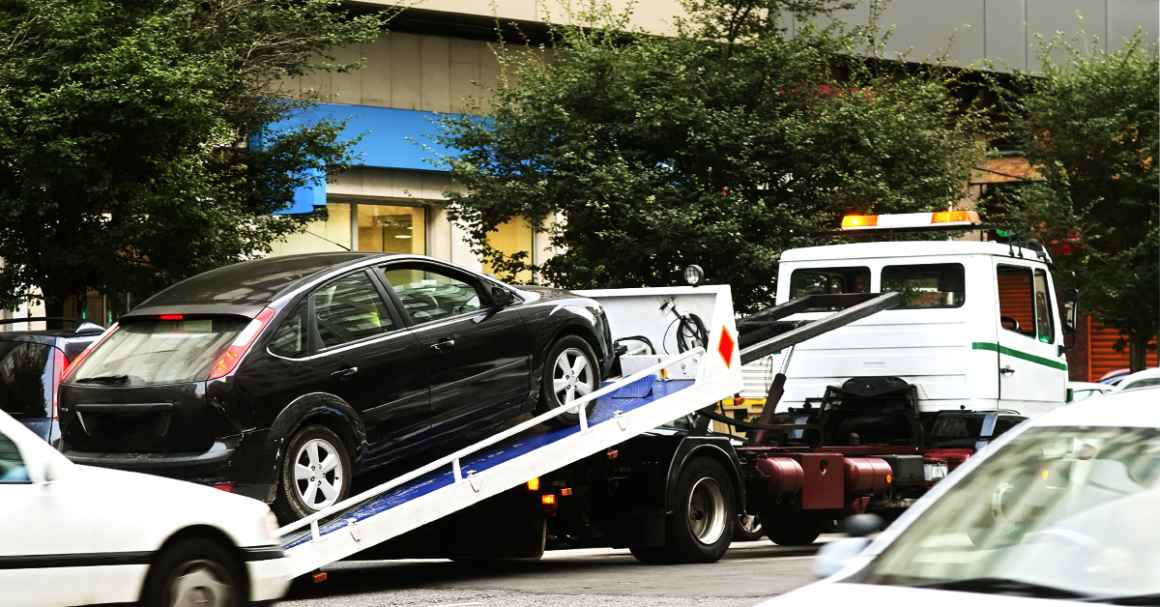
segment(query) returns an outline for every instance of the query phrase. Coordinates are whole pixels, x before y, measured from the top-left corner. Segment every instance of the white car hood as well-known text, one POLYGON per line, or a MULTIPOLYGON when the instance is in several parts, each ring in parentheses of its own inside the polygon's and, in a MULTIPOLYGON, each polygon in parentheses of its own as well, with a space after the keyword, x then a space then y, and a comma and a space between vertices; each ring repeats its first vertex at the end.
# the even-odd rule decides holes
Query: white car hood
POLYGON ((833 583, 824 581, 809 585, 761 603, 758 607, 811 607, 847 605, 856 605, 860 607, 929 607, 934 604, 940 607, 976 607, 984 603, 989 607, 1043 607, 1071 605, 1080 606, 1091 604, 1072 601, 1051 600, 986 593, 988 594, 871 584, 844 583, 840 582, 833 583))

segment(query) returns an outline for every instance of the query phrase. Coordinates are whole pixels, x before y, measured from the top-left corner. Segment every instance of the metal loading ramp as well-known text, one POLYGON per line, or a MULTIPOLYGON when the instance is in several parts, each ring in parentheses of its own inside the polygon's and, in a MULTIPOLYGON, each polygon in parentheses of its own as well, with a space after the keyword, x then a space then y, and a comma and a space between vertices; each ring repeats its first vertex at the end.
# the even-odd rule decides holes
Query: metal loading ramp
MULTIPOLYGON (((279 530, 291 575, 299 576, 440 519, 527 482, 531 478, 547 474, 728 397, 741 390, 742 381, 731 299, 727 285, 700 287, 687 308, 699 307, 710 318, 708 346, 661 358, 656 364, 605 385, 585 397, 536 417, 284 527, 279 530), (545 431, 544 421, 579 408, 579 424, 545 431), (586 403, 596 400, 590 415, 585 415, 586 403)), ((660 297, 657 292, 676 292, 680 289, 633 290, 621 300, 626 310, 641 308, 640 298, 660 297)), ((614 328, 619 303, 604 302, 614 328)), ((680 295, 663 294, 668 301, 680 295)), ((658 318, 661 327, 668 319, 658 318)))

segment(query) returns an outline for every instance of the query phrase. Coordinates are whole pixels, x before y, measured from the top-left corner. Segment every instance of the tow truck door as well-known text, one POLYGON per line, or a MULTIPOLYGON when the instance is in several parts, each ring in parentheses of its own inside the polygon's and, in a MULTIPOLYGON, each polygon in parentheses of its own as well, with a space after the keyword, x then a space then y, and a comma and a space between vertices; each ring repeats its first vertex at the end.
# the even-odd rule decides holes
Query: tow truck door
POLYGON ((1024 415, 1033 415, 1047 411, 1063 402, 1066 393, 1067 365, 1056 309, 1056 304, 1050 277, 1043 265, 1019 259, 996 260, 995 268, 998 316, 997 344, 982 344, 984 349, 994 349, 997 353, 1000 408, 1014 409, 1024 415))

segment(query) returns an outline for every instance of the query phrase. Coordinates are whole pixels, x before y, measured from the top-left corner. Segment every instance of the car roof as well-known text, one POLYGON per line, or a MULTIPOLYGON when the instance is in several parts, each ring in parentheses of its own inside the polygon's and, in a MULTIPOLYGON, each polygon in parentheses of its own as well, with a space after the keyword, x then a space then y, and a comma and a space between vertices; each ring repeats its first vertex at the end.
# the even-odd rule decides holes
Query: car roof
POLYGON ((1107 393, 1097 399, 1088 399, 1075 404, 1059 408, 1049 413, 1033 418, 1031 423, 1035 426, 1091 426, 1114 427, 1148 427, 1160 429, 1160 386, 1127 391, 1107 393))
POLYGON ((149 317, 165 313, 206 314, 222 314, 252 317, 282 293, 318 273, 354 264, 370 258, 389 258, 394 256, 382 253, 354 252, 330 252, 270 257, 233 264, 202 273, 175 284, 157 293, 121 318, 129 320, 140 317, 149 317))
POLYGON ((1107 384, 1098 383, 1092 382, 1068 382, 1067 387, 1076 390, 1098 390, 1107 391, 1112 387, 1107 384))

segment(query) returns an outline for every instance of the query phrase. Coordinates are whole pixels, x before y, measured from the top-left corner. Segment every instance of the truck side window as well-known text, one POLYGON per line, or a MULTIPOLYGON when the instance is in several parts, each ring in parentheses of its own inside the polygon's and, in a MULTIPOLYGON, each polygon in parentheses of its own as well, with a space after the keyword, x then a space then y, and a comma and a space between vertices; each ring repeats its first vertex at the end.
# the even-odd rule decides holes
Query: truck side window
POLYGON ((833 267, 829 268, 805 268, 792 271, 790 282, 790 300, 808 295, 823 294, 868 293, 870 289, 870 272, 868 267, 833 267))
POLYGON ((885 266, 882 271, 882 292, 900 292, 902 296, 902 304, 897 307, 901 309, 934 308, 950 308, 962 306, 965 300, 964 268, 962 264, 933 264, 894 266, 885 266))
POLYGON ((1031 269, 1023 267, 1000 265, 997 269, 1000 323, 1003 328, 1032 338, 1036 337, 1036 322, 1031 269))
POLYGON ((1037 268, 1034 273, 1034 282, 1036 325, 1039 342, 1054 343, 1054 330, 1052 312, 1053 308, 1051 304, 1046 272, 1037 268))

